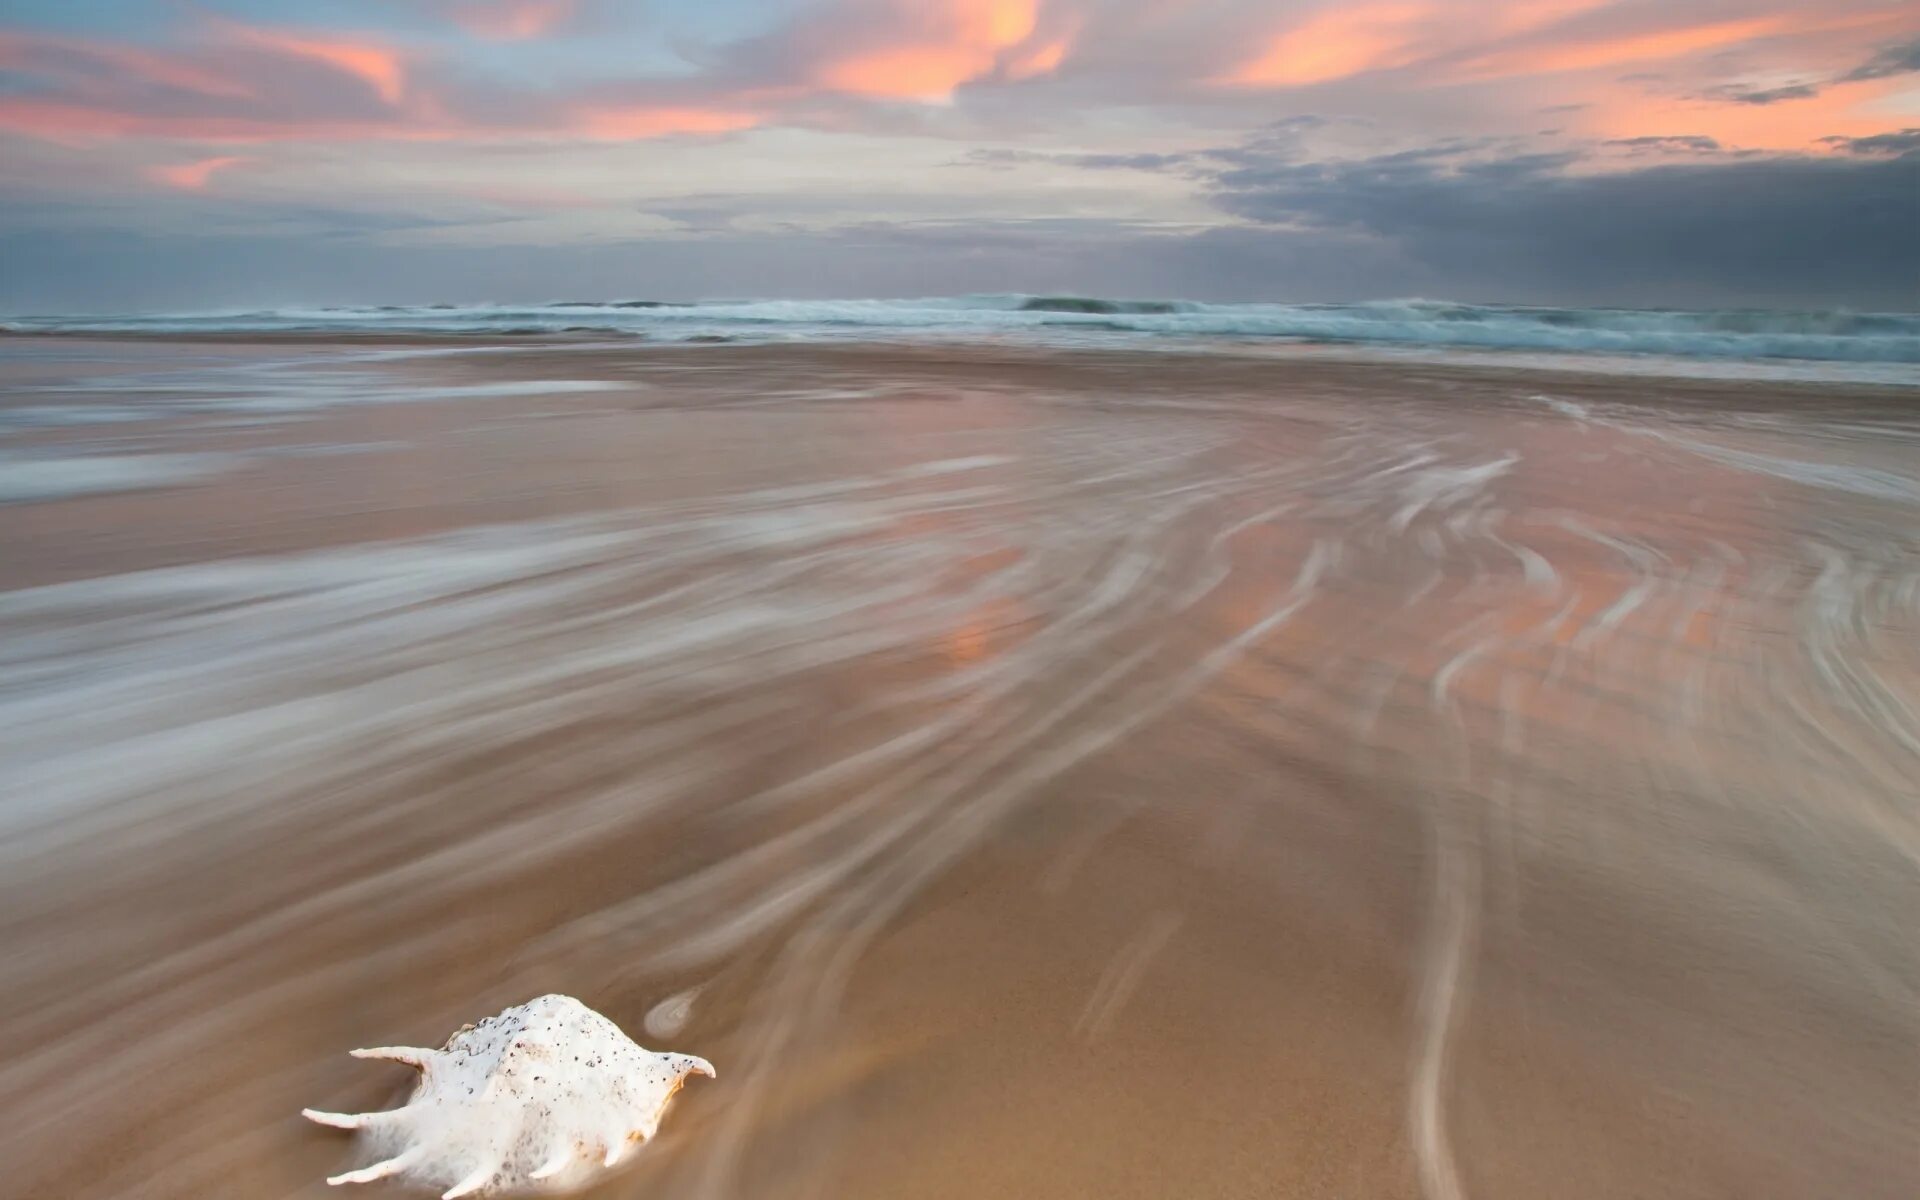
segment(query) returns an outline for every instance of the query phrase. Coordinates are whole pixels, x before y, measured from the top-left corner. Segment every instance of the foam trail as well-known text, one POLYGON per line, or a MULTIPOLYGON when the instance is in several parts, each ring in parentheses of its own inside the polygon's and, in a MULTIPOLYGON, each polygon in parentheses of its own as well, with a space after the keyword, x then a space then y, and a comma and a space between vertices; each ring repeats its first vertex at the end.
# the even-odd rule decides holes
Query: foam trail
MULTIPOLYGON (((5 463, 203 453, 218 470, 169 487, 23 500, 0 525, 0 840, 0 1019, 1 1158, 27 1193, 190 1200, 299 1170, 340 1174, 289 1113, 367 1108, 343 1046, 433 1045, 460 1021, 562 987, 620 1023, 727 1067, 633 1166, 636 1194, 878 1197, 917 1194, 963 1160, 983 1191, 1096 1195, 1118 1164, 1155 1195, 1289 1185, 1313 1162, 1365 1193, 1417 1186, 1429 1200, 1549 1196, 1578 1170, 1633 1194, 1739 1194, 1759 1160, 1782 1195, 1908 1196, 1911 1075, 1899 1054, 1920 988, 1908 926, 1920 893, 1913 715, 1920 710, 1920 542, 1904 492, 1917 423, 1903 393, 1530 376, 1222 355, 1062 351, 1042 328, 986 349, 771 345, 732 349, 506 339, 469 351, 48 340, 74 361, 37 360, 5 463), (298 425, 225 411, 264 400, 300 409, 298 425), (1262 1136, 1218 1154, 1221 1113, 1262 1136), (1109 1153, 1058 1155, 1089 1128, 1109 1153)), ((961 325, 1219 320, 1207 306, 1037 307, 993 297, 917 305, 961 325)), ((607 317, 739 330, 769 308, 607 317)), ((1311 319, 1503 321, 1414 303, 1311 319)), ((915 332, 916 305, 886 302, 841 313, 915 332)), ((1593 317, 1644 336, 1679 316, 1593 317)))
POLYGON ((1464 1195, 1446 1125, 1446 1095, 1452 1044, 1470 994, 1472 957, 1479 901, 1479 853, 1452 824, 1454 819, 1436 810, 1433 820, 1433 886, 1429 936, 1421 962, 1416 1051, 1410 1094, 1410 1118, 1422 1189, 1428 1200, 1461 1200, 1464 1195))

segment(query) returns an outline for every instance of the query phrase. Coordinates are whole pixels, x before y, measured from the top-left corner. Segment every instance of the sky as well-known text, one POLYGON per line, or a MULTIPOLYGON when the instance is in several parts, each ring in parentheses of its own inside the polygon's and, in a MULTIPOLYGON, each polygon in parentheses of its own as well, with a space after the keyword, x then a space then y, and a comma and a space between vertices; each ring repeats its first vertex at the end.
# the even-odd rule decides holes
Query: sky
POLYGON ((1422 295, 1479 302, 1920 309, 1920 6, 1876 0, 413 0, 0 0, 0 312, 45 313, 493 300, 946 295, 992 291, 1308 302, 1422 295))

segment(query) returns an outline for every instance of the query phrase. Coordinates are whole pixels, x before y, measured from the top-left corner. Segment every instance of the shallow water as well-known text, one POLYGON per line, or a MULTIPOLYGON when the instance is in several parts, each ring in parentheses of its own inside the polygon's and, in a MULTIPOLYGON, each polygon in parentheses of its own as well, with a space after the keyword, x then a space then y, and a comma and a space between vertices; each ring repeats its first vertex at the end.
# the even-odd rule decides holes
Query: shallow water
POLYGON ((1778 375, 1822 374, 1841 380, 1914 383, 1920 356, 1920 314, 1835 310, 1551 308, 1405 299, 1336 304, 1214 303, 1175 299, 1116 300, 1091 297, 984 294, 908 299, 637 301, 600 300, 79 315, 18 315, 0 318, 0 332, 88 332, 216 334, 552 335, 822 343, 889 342, 907 346, 996 340, 1020 347, 1190 349, 1211 339, 1226 341, 1234 353, 1302 342, 1424 356, 1523 351, 1606 369, 1692 374, 1702 369, 1778 375))
POLYGON ((1 352, 0 663, 0 1037, 0 1156, 22 1196, 314 1196, 355 1150, 296 1111, 383 1106, 402 1083, 346 1048, 438 1041, 460 1024, 548 990, 575 993, 643 1040, 715 1061, 610 1196, 1910 1196, 1920 1189, 1920 823, 1920 419, 1904 391, 1222 356, 898 346, 481 350, 9 339, 1 352))

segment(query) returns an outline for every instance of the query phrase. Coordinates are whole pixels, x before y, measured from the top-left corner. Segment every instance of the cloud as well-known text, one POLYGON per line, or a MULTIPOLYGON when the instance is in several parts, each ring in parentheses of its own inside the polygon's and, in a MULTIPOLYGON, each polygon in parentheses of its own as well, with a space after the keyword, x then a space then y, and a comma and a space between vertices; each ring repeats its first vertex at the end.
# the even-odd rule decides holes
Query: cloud
POLYGON ((1068 52, 1064 37, 1029 45, 1038 25, 1039 0, 900 0, 878 3, 869 2, 841 3, 824 10, 811 22, 796 23, 789 46, 800 52, 802 73, 825 90, 890 99, 938 99, 950 96, 956 87, 1004 68, 1011 75, 1026 78, 1056 68, 1068 52))
MULTIPOLYGON (((309 207, 272 230, 310 238, 333 216, 336 243, 417 241, 410 220, 477 247, 516 238, 599 247, 633 237, 632 262, 675 262, 698 284, 694 253, 655 242, 702 242, 737 269, 725 291, 877 290, 898 279, 1045 290, 1109 285, 1138 294, 1327 296, 1406 291, 1640 301, 1791 296, 1859 303, 1889 295, 1890 252, 1862 265, 1864 230, 1896 249, 1911 245, 1878 214, 1914 121, 1904 73, 1920 62, 1920 22, 1888 0, 1839 0, 1815 8, 1785 0, 1214 0, 824 0, 636 6, 572 0, 410 0, 405 4, 251 6, 244 24, 189 6, 160 6, 158 18, 68 22, 91 33, 0 30, 0 191, 42 206, 0 212, 0 232, 67 220, 77 200, 93 203, 92 227, 236 239, 297 201, 309 207), (789 226, 808 248, 785 253, 770 231, 789 226), (897 269, 876 247, 930 256, 897 269), (1075 214, 1077 223, 1014 222, 1033 213, 1075 214), (1728 244, 1740 230, 1753 237, 1745 267, 1728 244), (220 174, 244 154, 263 168, 244 176, 220 174), (344 11, 363 25, 328 28, 321 14, 344 11), (281 27, 258 15, 271 10, 309 22, 281 27)), ((400 258, 356 277, 410 285, 400 258)), ((531 257, 511 260, 533 280, 544 269, 531 257)))
POLYGON ((583 108, 576 113, 575 127, 589 137, 616 140, 635 140, 687 134, 721 134, 752 128, 760 119, 750 113, 736 110, 670 106, 633 105, 583 108))
POLYGON ((1056 72, 1065 61, 1072 45, 1070 37, 1062 36, 1019 51, 1005 58, 1001 66, 1002 73, 1008 79, 1017 81, 1039 77, 1056 72))
POLYGON ((947 104, 961 85, 991 79, 1009 83, 1055 71, 1069 56, 1077 23, 1066 15, 1043 21, 1042 0, 829 0, 803 9, 766 32, 718 45, 697 55, 702 68, 700 80, 708 90, 785 101, 804 109, 808 102, 835 96, 894 102, 947 104))
POLYGON ((1816 148, 1821 138, 1834 135, 1856 137, 1884 133, 1901 124, 1902 103, 1894 80, 1835 83, 1816 89, 1815 95, 1769 104, 1740 103, 1683 89, 1676 94, 1615 94, 1574 122, 1580 133, 1607 138, 1671 135, 1702 135, 1712 137, 1725 146, 1745 149, 1802 152, 1816 148))
MULTIPOLYGON (((1920 228, 1912 209, 1920 162, 1808 157, 1710 158, 1700 162, 1598 172, 1578 154, 1487 154, 1470 145, 1437 147, 1337 162, 1302 163, 1251 156, 1224 168, 1213 178, 1214 198, 1226 211, 1256 224, 1359 238, 1390 249, 1409 271, 1465 281, 1484 294, 1583 294, 1590 299, 1610 296, 1768 300, 1911 303, 1913 263, 1920 262, 1920 228)), ((1690 149, 1705 150, 1706 139, 1684 139, 1690 149)))
POLYGON ((1819 27, 1821 22, 1774 12, 1704 21, 1675 6, 1652 7, 1593 0, 1363 0, 1359 3, 1328 3, 1302 16, 1295 16, 1250 59, 1244 59, 1220 78, 1227 83, 1266 87, 1308 87, 1373 72, 1407 69, 1416 77, 1471 81, 1583 71, 1632 63, 1684 58, 1788 30, 1819 27))
POLYGON ((231 141, 327 138, 444 136, 447 122, 433 115, 430 96, 411 97, 404 53, 377 40, 290 32, 208 18, 185 49, 148 48, 101 40, 0 33, 0 65, 15 77, 0 95, 0 129, 59 142, 122 138, 171 138, 231 141))
POLYGON ((597 207, 600 202, 592 198, 562 189, 516 186, 478 185, 457 185, 443 189, 449 195, 470 199, 495 208, 518 211, 562 211, 597 207))
POLYGON ((397 49, 374 40, 299 33, 222 21, 218 25, 226 35, 242 43, 318 63, 361 80, 388 104, 398 104, 406 88, 406 73, 403 55, 397 49))
POLYGON ((1717 153, 1723 148, 1715 138, 1698 135, 1672 135, 1668 136, 1647 136, 1606 140, 1603 144, 1607 146, 1620 147, 1632 152, 1652 151, 1682 153, 1717 153))
POLYGON ((1821 95, 1827 87, 1882 79, 1920 70, 1920 40, 1883 48, 1866 62, 1853 69, 1823 81, 1798 83, 1769 87, 1755 87, 1739 83, 1717 85, 1700 92, 1698 98, 1737 104, 1763 106, 1786 101, 1811 99, 1821 95))
POLYGON ((577 7, 576 0, 454 0, 442 6, 448 19, 467 32, 483 39, 508 42, 529 40, 549 35, 574 17, 577 7))
POLYGON ((1704 98, 1721 100, 1733 103, 1753 105, 1765 105, 1792 100, 1813 98, 1819 94, 1819 86, 1810 84, 1794 84, 1762 89, 1749 88, 1742 85, 1723 85, 1709 89, 1702 94, 1704 98))
MULTIPOLYGON (((647 227, 671 219, 679 229, 583 244, 520 245, 464 239, 456 245, 430 245, 404 234, 404 223, 372 214, 290 213, 280 231, 251 224, 232 234, 143 236, 80 227, 0 235, 0 308, 177 307, 190 304, 389 303, 636 294, 660 298, 711 296, 923 295, 931 289, 1287 300, 1346 300, 1418 294, 1542 304, 1845 305, 1872 309, 1910 305, 1910 270, 1920 246, 1909 212, 1920 159, 1856 156, 1739 158, 1704 154, 1694 163, 1600 172, 1591 156, 1502 154, 1495 140, 1469 140, 1334 163, 1274 162, 1241 146, 1221 150, 1210 192, 1240 222, 1211 229, 1097 220, 867 220, 820 229, 766 221, 766 208, 725 193, 648 206, 647 227), (358 227, 365 234, 317 241, 313 229, 358 227)), ((0 231, 20 225, 0 211, 0 231)))
POLYGON ((1231 71, 1223 81, 1235 84, 1268 87, 1304 86, 1403 65, 1418 58, 1421 27, 1435 16, 1438 6, 1425 0, 1380 0, 1366 3, 1337 5, 1317 12, 1279 32, 1258 56, 1231 71))
POLYGON ((179 190, 194 191, 205 189, 213 174, 250 160, 236 156, 215 156, 183 163, 158 165, 149 169, 149 178, 165 186, 179 190))
MULTIPOLYGON (((0 91, 0 128, 51 139, 170 138, 212 141, 567 138, 626 139, 732 131, 760 125, 880 129, 900 123, 885 110, 951 103, 956 89, 972 83, 1012 85, 1052 75, 1069 60, 1080 15, 1061 5, 1047 12, 1042 0, 827 0, 783 19, 768 31, 705 47, 682 47, 693 71, 614 72, 590 82, 542 86, 529 80, 484 80, 464 69, 450 46, 399 40, 397 35, 280 28, 207 15, 188 28, 178 48, 149 49, 91 39, 56 39, 0 32, 0 69, 19 71, 25 84, 0 91)), ((553 32, 578 12, 573 0, 429 0, 433 10, 478 37, 522 41, 553 32)))
POLYGON ((1403 72, 1408 83, 1443 81, 1461 83, 1580 73, 1635 64, 1687 60, 1785 34, 1811 35, 1884 21, 1884 14, 1842 6, 1811 13, 1783 10, 1766 3, 1731 3, 1700 10, 1683 5, 1657 6, 1596 0, 1477 0, 1360 0, 1356 3, 1326 3, 1303 14, 1291 9, 1281 29, 1267 35, 1253 54, 1240 53, 1216 79, 1227 84, 1267 88, 1309 87, 1385 71, 1403 72))
POLYGON ((68 86, 85 87, 104 74, 113 74, 123 83, 151 89, 241 100, 251 97, 254 91, 247 83, 191 61, 130 46, 70 37, 0 32, 0 69, 56 80, 68 86))
POLYGON ((0 92, 0 129, 71 145, 124 138, 249 144, 295 141, 485 141, 568 138, 626 140, 735 131, 762 123, 757 111, 703 96, 703 88, 681 81, 634 96, 580 93, 573 97, 484 85, 415 70, 416 53, 378 39, 293 32, 214 19, 186 50, 148 51, 114 43, 0 34, 0 69, 16 71, 26 85, 0 92))
POLYGON ((1841 76, 1839 80, 1847 82, 1877 79, 1910 72, 1920 71, 1920 39, 1883 48, 1865 63, 1841 76))
POLYGON ((1121 170, 1162 171, 1192 163, 1197 156, 1190 153, 1080 153, 1031 151, 1014 148, 985 148, 971 151, 962 159, 960 165, 999 167, 1030 163, 1042 163, 1098 170, 1121 170))
POLYGON ((1828 137, 1820 140, 1842 152, 1853 155, 1904 155, 1920 152, 1920 128, 1908 128, 1896 132, 1862 137, 1828 137))
POLYGON ((1734 20, 1623 33, 1610 36, 1573 37, 1503 50, 1497 49, 1468 59, 1462 69, 1462 77, 1483 80, 1509 76, 1578 72, 1630 64, 1679 58, 1738 44, 1794 27, 1796 23, 1779 14, 1734 20))
MULTIPOLYGON (((1260 0, 1219 0, 1204 6, 1170 6, 1155 0, 837 0, 756 8, 758 29, 739 13, 711 19, 723 36, 657 38, 665 13, 623 30, 602 7, 594 36, 530 50, 480 48, 448 27, 494 41, 522 42, 556 33, 587 11, 579 0, 414 0, 446 24, 360 31, 280 27, 200 15, 139 46, 92 38, 0 33, 0 67, 16 76, 0 94, 0 128, 56 139, 171 138, 215 141, 642 138, 763 126, 963 137, 1107 126, 1122 106, 1148 125, 1237 129, 1272 113, 1273 89, 1335 88, 1346 111, 1433 129, 1445 121, 1497 126, 1518 112, 1587 110, 1586 125, 1612 104, 1561 78, 1651 58, 1673 74, 1673 92, 1696 100, 1717 82, 1717 103, 1746 108, 1794 98, 1815 83, 1731 84, 1702 78, 1712 53, 1754 43, 1797 54, 1781 33, 1820 40, 1805 65, 1826 70, 1835 54, 1866 55, 1861 39, 1884 39, 1895 18, 1859 0, 1814 12, 1789 9, 1779 0, 1725 0, 1708 8, 1617 0, 1365 0, 1288 5, 1278 23, 1260 0)), ((1875 52, 1849 76, 1881 78, 1913 57, 1906 43, 1875 52)), ((1863 119, 1813 130, 1855 136, 1876 132, 1863 119)), ((1654 128, 1592 130, 1618 136, 1676 132, 1654 128)))

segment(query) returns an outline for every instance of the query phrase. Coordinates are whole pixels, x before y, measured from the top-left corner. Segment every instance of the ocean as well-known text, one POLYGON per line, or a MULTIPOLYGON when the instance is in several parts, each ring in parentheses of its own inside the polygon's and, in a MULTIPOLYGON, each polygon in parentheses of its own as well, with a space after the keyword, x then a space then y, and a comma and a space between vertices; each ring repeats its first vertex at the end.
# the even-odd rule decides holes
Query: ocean
POLYGON ((1535 365, 1584 365, 1627 372, 1697 375, 1728 374, 1731 364, 1759 363, 1768 377, 1920 383, 1920 313, 1531 307, 1410 299, 1344 304, 1208 303, 1185 300, 1120 300, 1064 295, 1001 294, 910 299, 818 300, 563 300, 547 302, 271 309, 85 316, 31 315, 0 318, 0 328, 16 333, 227 333, 577 335, 682 341, 723 339, 754 342, 993 340, 1058 346, 1191 347, 1196 341, 1254 346, 1315 346, 1388 353, 1536 355, 1535 365))

